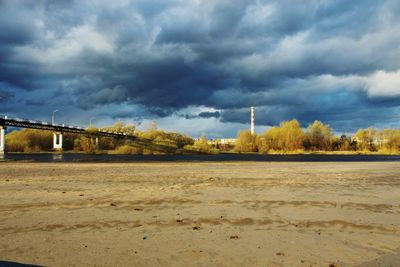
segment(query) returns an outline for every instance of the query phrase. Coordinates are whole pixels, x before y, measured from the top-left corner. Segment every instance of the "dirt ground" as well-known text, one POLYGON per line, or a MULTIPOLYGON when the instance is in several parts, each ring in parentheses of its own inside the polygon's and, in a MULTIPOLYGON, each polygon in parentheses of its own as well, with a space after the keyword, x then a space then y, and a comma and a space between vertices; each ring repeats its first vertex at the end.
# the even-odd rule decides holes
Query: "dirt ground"
POLYGON ((266 162, 196 163, 5 163, 0 163, 0 265, 12 262, 50 266, 305 266, 400 266, 400 164, 395 162, 357 163, 270 163, 266 162))

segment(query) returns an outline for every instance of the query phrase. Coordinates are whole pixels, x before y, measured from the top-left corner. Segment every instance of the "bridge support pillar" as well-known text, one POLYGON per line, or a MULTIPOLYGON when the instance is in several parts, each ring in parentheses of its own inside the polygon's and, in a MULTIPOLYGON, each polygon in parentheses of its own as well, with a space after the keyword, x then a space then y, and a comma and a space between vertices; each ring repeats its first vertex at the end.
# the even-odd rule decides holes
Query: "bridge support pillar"
POLYGON ((99 142, 99 137, 96 137, 95 140, 95 144, 98 148, 99 142))
POLYGON ((6 128, 4 126, 0 126, 0 154, 4 154, 5 152, 5 134, 6 128))
POLYGON ((53 149, 58 150, 62 150, 63 137, 62 133, 56 132, 54 132, 53 135, 53 149))

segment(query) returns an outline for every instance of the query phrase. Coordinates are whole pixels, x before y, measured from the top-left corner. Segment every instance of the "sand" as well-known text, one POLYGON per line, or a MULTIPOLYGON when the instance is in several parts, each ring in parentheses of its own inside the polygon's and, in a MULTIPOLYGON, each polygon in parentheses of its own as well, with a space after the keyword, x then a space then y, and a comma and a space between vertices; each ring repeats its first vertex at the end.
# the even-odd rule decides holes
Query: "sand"
POLYGON ((226 163, 0 163, 0 261, 5 261, 48 266, 331 266, 400 266, 400 164, 395 162, 357 163, 301 163, 233 162, 226 163))

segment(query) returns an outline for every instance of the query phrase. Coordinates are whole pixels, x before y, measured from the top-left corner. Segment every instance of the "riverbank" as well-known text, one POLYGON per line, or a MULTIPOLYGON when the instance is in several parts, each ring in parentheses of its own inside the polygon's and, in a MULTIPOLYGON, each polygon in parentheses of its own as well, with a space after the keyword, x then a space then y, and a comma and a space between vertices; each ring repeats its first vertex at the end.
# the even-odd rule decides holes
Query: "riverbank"
POLYGON ((0 260, 51 266, 85 265, 144 266, 327 266, 334 264, 341 266, 395 266, 400 260, 400 166, 398 162, 306 163, 241 162, 223 163, 121 163, 116 164, 96 163, 12 163, 2 162, 0 169, 0 260))
MULTIPOLYGON (((266 154, 254 152, 249 152, 221 151, 215 151, 209 154, 203 153, 205 155, 381 155, 400 156, 400 151, 392 151, 388 150, 372 151, 364 150, 366 151, 312 151, 298 150, 296 151, 271 151, 266 154)), ((197 155, 200 153, 180 153, 172 154, 157 152, 136 153, 124 152, 113 150, 100 150, 93 153, 86 153, 82 151, 68 150, 64 151, 49 151, 27 152, 10 152, 6 154, 76 154, 99 155, 197 155)))
POLYGON ((34 154, 8 153, 4 155, 0 155, 0 162, 87 162, 142 162, 228 162, 242 162, 246 161, 255 162, 326 162, 370 162, 379 161, 383 162, 392 161, 396 161, 400 162, 400 156, 392 155, 332 155, 312 154, 300 155, 296 154, 292 155, 283 155, 279 154, 269 155, 264 155, 253 153, 239 154, 187 155, 123 155, 96 154, 72 153, 40 153, 34 154))

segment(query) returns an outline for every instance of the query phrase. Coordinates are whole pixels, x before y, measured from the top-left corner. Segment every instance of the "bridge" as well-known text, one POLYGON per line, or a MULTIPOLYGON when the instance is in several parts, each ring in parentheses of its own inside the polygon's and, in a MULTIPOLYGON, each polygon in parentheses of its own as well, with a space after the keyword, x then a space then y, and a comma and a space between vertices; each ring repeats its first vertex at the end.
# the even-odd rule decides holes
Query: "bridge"
POLYGON ((53 150, 62 150, 63 146, 63 133, 71 133, 80 134, 94 138, 98 146, 98 137, 112 137, 118 139, 123 138, 129 140, 133 140, 136 146, 145 147, 151 147, 151 149, 164 152, 170 152, 172 151, 171 147, 163 146, 164 145, 154 144, 152 140, 142 138, 122 132, 115 132, 106 130, 98 129, 91 131, 87 131, 87 129, 81 127, 70 125, 50 123, 49 122, 16 118, 12 118, 5 116, 0 116, 0 154, 4 154, 6 150, 6 141, 5 136, 7 127, 28 128, 33 129, 44 130, 53 132, 53 150))

